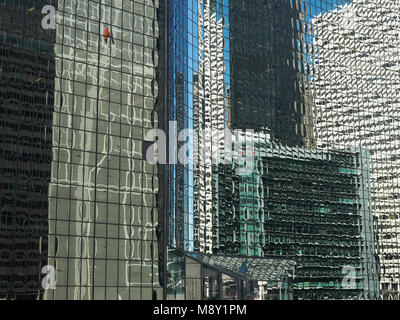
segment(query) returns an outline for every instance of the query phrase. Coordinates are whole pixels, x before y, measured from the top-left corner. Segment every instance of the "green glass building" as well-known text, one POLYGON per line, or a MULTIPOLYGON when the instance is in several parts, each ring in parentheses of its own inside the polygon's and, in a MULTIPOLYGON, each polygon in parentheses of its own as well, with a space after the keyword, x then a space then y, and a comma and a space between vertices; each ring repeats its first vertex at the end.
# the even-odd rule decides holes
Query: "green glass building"
POLYGON ((254 171, 247 175, 237 175, 236 170, 239 165, 215 165, 213 172, 213 186, 215 191, 213 199, 213 254, 220 254, 259 257, 283 258, 296 261, 296 274, 293 280, 294 299, 377 299, 379 295, 379 283, 376 232, 377 224, 372 214, 369 169, 370 155, 365 150, 349 152, 322 152, 310 149, 303 149, 262 141, 254 142, 254 171), (353 267, 353 286, 347 286, 343 281, 346 267, 353 267))

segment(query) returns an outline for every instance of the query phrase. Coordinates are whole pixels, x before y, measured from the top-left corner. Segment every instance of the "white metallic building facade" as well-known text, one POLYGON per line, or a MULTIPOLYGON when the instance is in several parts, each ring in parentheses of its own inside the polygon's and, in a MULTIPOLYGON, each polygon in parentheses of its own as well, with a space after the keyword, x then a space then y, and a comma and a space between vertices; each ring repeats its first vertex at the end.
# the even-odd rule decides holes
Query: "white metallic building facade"
POLYGON ((369 150, 371 154, 371 184, 373 212, 378 219, 378 234, 381 286, 381 298, 386 299, 399 299, 400 271, 399 249, 400 245, 400 111, 400 2, 395 0, 355 0, 333 11, 322 14, 313 19, 315 59, 314 89, 316 109, 315 126, 315 134, 318 148, 348 149, 361 147, 369 150))

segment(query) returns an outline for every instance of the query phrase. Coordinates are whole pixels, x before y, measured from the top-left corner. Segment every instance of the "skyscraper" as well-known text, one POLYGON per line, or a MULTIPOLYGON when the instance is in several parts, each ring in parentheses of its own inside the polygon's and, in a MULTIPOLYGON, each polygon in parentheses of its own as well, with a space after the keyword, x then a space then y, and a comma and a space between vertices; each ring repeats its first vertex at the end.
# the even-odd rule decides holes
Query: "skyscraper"
POLYGON ((48 186, 51 170, 52 113, 54 101, 55 65, 53 50, 54 33, 41 29, 41 8, 47 1, 32 1, 28 3, 24 1, 0 1, 0 178, 0 298, 19 299, 36 299, 42 296, 43 292, 41 285, 42 269, 47 263, 48 197, 48 186))
POLYGON ((49 191, 49 265, 55 266, 57 273, 57 289, 47 289, 45 299, 162 299, 159 259, 159 234, 158 230, 161 201, 157 165, 151 165, 143 158, 144 138, 148 130, 156 128, 163 116, 160 105, 157 69, 162 58, 159 48, 158 1, 58 1, 55 52, 55 77, 51 181, 49 191))
POLYGON ((73 299, 77 300, 224 299, 397 299, 399 290, 398 249, 397 169, 398 41, 398 2, 394 0, 173 0, 31 0, 0 0, 0 178, 0 299, 73 299), (55 25, 45 30, 43 6, 55 7, 55 25), (154 163, 147 156, 152 149, 162 162, 154 163))
MULTIPOLYGON (((282 256, 289 261, 297 261, 297 279, 290 278, 295 290, 294 296, 300 299, 317 299, 378 298, 378 284, 374 221, 372 217, 367 152, 357 155, 354 151, 341 154, 331 150, 326 153, 309 148, 315 147, 314 113, 315 91, 313 85, 315 51, 313 45, 314 30, 311 19, 316 12, 327 9, 300 1, 208 1, 169 2, 170 24, 177 23, 170 31, 169 70, 169 105, 170 119, 176 120, 178 129, 194 129, 193 135, 186 140, 193 150, 194 164, 170 166, 171 193, 169 217, 171 225, 168 271, 172 285, 167 290, 175 298, 193 297, 193 292, 184 286, 187 280, 191 287, 197 281, 184 275, 194 255, 216 255, 216 260, 233 255, 243 263, 254 257, 263 257, 258 263, 268 265, 270 260, 282 256), (253 173, 243 176, 235 172, 239 158, 248 163, 264 152, 265 143, 275 143, 288 150, 286 155, 276 147, 261 160, 272 166, 275 157, 282 158, 279 168, 291 172, 289 162, 305 173, 293 181, 282 173, 277 175, 283 180, 274 192, 281 193, 295 185, 294 194, 309 185, 311 198, 294 200, 289 194, 279 206, 297 208, 288 214, 293 221, 289 226, 279 226, 270 217, 275 210, 265 203, 274 203, 269 173, 257 173, 259 165, 255 161, 253 173), (355 268, 356 288, 347 292, 340 280, 345 276, 342 272, 348 264, 355 268), (318 213, 321 219, 316 230, 307 229, 308 222, 302 220, 303 213, 310 218, 318 213), (227 130, 238 130, 230 149, 226 138, 227 130), (330 158, 346 158, 350 164, 346 170, 330 158), (346 239, 337 240, 337 227, 342 226, 346 239), (237 145, 234 160, 225 152, 237 145), (321 202, 324 208, 312 209, 315 203, 321 202), (272 234, 287 241, 274 242, 272 234), (339 183, 341 179, 348 181, 348 187, 339 183), (362 188, 354 181, 364 181, 362 188), (290 186, 282 186, 287 178, 290 186), (315 156, 322 162, 315 163, 315 156)), ((267 283, 273 279, 250 278, 256 288, 260 282, 267 283)), ((208 289, 201 287, 204 298, 208 289)), ((228 270, 233 273, 239 270, 228 270)))
POLYGON ((363 150, 350 152, 324 152, 316 150, 296 148, 268 142, 264 139, 260 139, 255 142, 254 170, 251 174, 239 175, 235 173, 236 164, 216 166, 213 171, 213 241, 213 254, 222 254, 255 257, 285 258, 296 262, 296 274, 292 280, 294 298, 314 300, 329 299, 377 299, 379 295, 379 283, 377 258, 375 254, 377 247, 374 231, 376 224, 372 214, 369 169, 370 157, 367 151, 363 150), (354 282, 345 288, 343 278, 351 268, 354 275, 354 282))
POLYGON ((399 299, 398 292, 400 284, 399 271, 399 210, 400 206, 398 173, 400 169, 399 164, 399 93, 400 84, 399 71, 399 31, 400 27, 398 15, 400 8, 398 1, 385 0, 372 2, 363 0, 356 0, 330 12, 318 15, 313 22, 316 34, 315 47, 319 54, 316 57, 314 84, 317 110, 315 126, 318 146, 324 148, 346 149, 354 146, 366 148, 371 152, 371 187, 373 203, 373 211, 379 222, 379 237, 382 299, 399 299))
POLYGON ((273 0, 269 1, 257 0, 253 1, 229 0, 224 5, 229 7, 230 35, 230 54, 231 87, 230 92, 232 115, 232 127, 238 129, 269 130, 272 139, 294 146, 313 146, 312 109, 312 99, 309 89, 309 77, 311 72, 306 55, 311 53, 300 49, 298 44, 305 40, 309 30, 303 28, 306 18, 307 6, 305 1, 273 0))

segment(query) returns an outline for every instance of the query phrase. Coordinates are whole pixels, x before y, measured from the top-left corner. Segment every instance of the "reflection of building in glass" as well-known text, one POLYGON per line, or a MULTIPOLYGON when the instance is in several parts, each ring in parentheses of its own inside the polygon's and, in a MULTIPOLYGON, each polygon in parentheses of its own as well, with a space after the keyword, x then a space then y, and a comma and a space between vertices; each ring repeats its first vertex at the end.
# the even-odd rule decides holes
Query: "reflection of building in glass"
MULTIPOLYGON (((268 283, 271 279, 252 278, 245 290, 253 295, 241 295, 243 287, 238 286, 237 265, 214 265, 208 283, 200 272, 193 278, 185 276, 188 260, 191 265, 194 259, 203 266, 210 267, 205 260, 194 257, 193 253, 219 257, 233 256, 243 263, 249 258, 272 259, 280 257, 297 263, 297 277, 288 281, 293 285, 294 295, 287 296, 303 299, 377 298, 377 263, 375 255, 374 221, 371 215, 369 185, 367 152, 324 152, 298 148, 315 146, 312 110, 315 101, 314 92, 310 84, 313 68, 312 27, 309 21, 316 8, 305 1, 273 1, 204 0, 185 3, 178 1, 169 1, 169 23, 175 26, 169 33, 169 119, 177 121, 178 129, 194 129, 188 145, 194 150, 194 165, 170 165, 169 225, 168 278, 167 294, 170 299, 222 297, 220 291, 212 289, 222 284, 213 281, 229 275, 237 297, 253 298, 265 290, 255 286, 252 281, 268 283), (239 136, 255 139, 259 144, 254 150, 256 159, 253 172, 244 176, 236 173, 235 160, 226 155, 226 129, 239 129, 239 136), (342 284, 344 267, 354 267, 356 288, 346 289, 342 284), (279 142, 268 151, 271 141, 279 142), (265 166, 271 166, 269 171, 263 171, 265 166), (250 130, 259 131, 254 137, 250 130), (285 191, 286 197, 278 198, 285 191)), ((236 150, 236 156, 249 156, 247 148, 243 154, 236 150)))
POLYGON ((159 299, 163 297, 159 271, 159 234, 157 230, 162 199, 159 192, 158 167, 145 161, 143 154, 143 141, 147 131, 157 127, 162 116, 159 112, 158 87, 156 72, 159 65, 158 39, 157 2, 147 1, 118 1, 106 2, 65 0, 58 3, 55 54, 56 63, 55 98, 53 119, 53 157, 49 198, 49 264, 55 266, 57 271, 56 290, 47 289, 45 299, 159 299), (114 41, 105 41, 106 29, 112 30, 114 41))
POLYGON ((304 5, 300 8, 291 5, 289 1, 271 1, 266 4, 259 1, 250 3, 233 0, 229 1, 198 1, 197 13, 198 45, 195 49, 198 55, 197 73, 193 76, 193 126, 199 142, 194 148, 199 157, 194 169, 194 249, 203 252, 211 252, 213 246, 212 239, 212 206, 213 188, 211 179, 213 158, 218 152, 221 162, 225 162, 224 153, 226 145, 223 129, 244 129, 261 130, 273 138, 291 145, 313 145, 312 114, 312 95, 307 81, 310 70, 306 68, 307 64, 305 52, 293 50, 293 43, 297 43, 297 39, 305 39, 305 35, 289 22, 295 17, 304 19, 304 5), (272 31, 279 28, 279 34, 272 31), (276 14, 283 16, 277 20, 276 14))
MULTIPOLYGON (((178 131, 190 127, 189 120, 192 116, 192 107, 188 105, 188 95, 189 95, 187 75, 188 55, 189 52, 187 38, 182 36, 188 32, 187 27, 187 17, 183 13, 188 10, 188 2, 184 1, 170 0, 167 5, 168 14, 167 19, 167 24, 171 26, 168 30, 168 41, 169 45, 167 49, 168 56, 167 75, 167 86, 168 98, 166 112, 168 121, 176 123, 176 127, 168 125, 168 134, 173 137, 175 143, 178 144, 178 131)), ((194 184, 188 182, 192 177, 192 169, 177 162, 176 155, 172 155, 172 150, 169 150, 168 159, 169 166, 167 166, 166 172, 168 183, 167 189, 166 210, 167 210, 166 217, 168 221, 166 231, 169 244, 175 247, 183 249, 189 249, 193 244, 193 242, 185 242, 185 239, 190 238, 189 231, 192 225, 191 220, 191 213, 189 209, 189 203, 193 203, 193 198, 188 193, 188 188, 194 184)), ((184 142, 179 141, 179 148, 184 142)))
POLYGON ((36 299, 42 296, 41 278, 45 276, 41 272, 43 266, 47 264, 47 240, 48 188, 51 166, 52 119, 54 80, 53 33, 41 29, 41 13, 37 8, 46 5, 47 1, 35 1, 36 7, 23 2, 17 5, 10 1, 0 1, 0 182, 0 298, 19 299, 36 299))
MULTIPOLYGON (((223 133, 226 123, 226 94, 224 50, 224 28, 228 22, 224 16, 217 9, 217 1, 204 1, 204 5, 198 4, 198 37, 199 41, 198 52, 198 68, 199 74, 194 76, 193 83, 194 92, 193 97, 194 117, 194 129, 197 135, 194 147, 196 151, 194 155, 198 157, 194 170, 194 185, 196 186, 194 194, 194 218, 196 222, 194 226, 194 249, 203 252, 212 252, 212 223, 213 219, 212 210, 212 157, 214 153, 222 154, 225 148, 224 134, 213 135, 213 131, 223 133)), ((222 4, 218 2, 218 8, 222 8, 222 4)))
POLYGON ((41 30, 43 0, 32 0, 33 7, 22 5, 26 2, 0 0, 0 164, 1 175, 0 260, 0 298, 90 299, 251 299, 262 300, 376 298, 379 294, 377 273, 381 272, 383 298, 395 298, 398 291, 397 135, 398 78, 398 2, 387 0, 376 1, 358 0, 339 8, 349 0, 78 0, 48 1, 58 9, 56 31, 41 30), (144 156, 152 142, 144 138, 153 127, 166 130, 168 147, 175 144, 189 159, 189 163, 179 163, 175 150, 167 149, 167 165, 151 165, 144 156), (56 289, 41 289, 42 266, 47 264, 56 268, 56 289), (229 142, 227 130, 238 130, 237 135, 229 142), (379 243, 376 239, 377 217, 380 228, 379 243), (314 120, 313 108, 319 112, 314 120))
POLYGON ((253 173, 246 175, 235 175, 236 165, 217 165, 213 172, 213 217, 213 233, 214 239, 213 254, 221 254, 266 257, 281 257, 297 261, 297 270, 294 282, 295 297, 299 299, 339 299, 351 297, 364 298, 377 298, 379 290, 378 286, 377 263, 374 253, 376 247, 373 235, 374 222, 370 206, 369 179, 369 155, 365 152, 358 153, 320 152, 271 144, 262 140, 255 144, 255 164, 253 173), (351 290, 342 288, 343 266, 352 266, 356 269, 355 288, 351 290))
POLYGON ((309 31, 304 25, 305 17, 308 8, 304 1, 275 0, 256 0, 252 1, 230 0, 229 5, 230 37, 230 51, 232 124, 233 128, 242 129, 269 130, 272 138, 287 145, 300 146, 313 146, 312 109, 312 100, 308 82, 310 71, 307 55, 311 54, 307 46, 303 49, 304 41, 309 31))
POLYGON ((381 275, 381 286, 383 298, 398 298, 400 282, 399 244, 400 184, 399 180, 400 168, 399 134, 400 118, 399 38, 400 21, 398 17, 400 9, 400 2, 387 0, 375 1, 357 0, 340 8, 318 16, 313 20, 316 36, 315 47, 319 53, 316 58, 315 91, 318 111, 316 119, 316 134, 319 147, 326 148, 344 149, 354 146, 368 148, 371 154, 371 186, 374 213, 379 219, 379 236, 381 275))

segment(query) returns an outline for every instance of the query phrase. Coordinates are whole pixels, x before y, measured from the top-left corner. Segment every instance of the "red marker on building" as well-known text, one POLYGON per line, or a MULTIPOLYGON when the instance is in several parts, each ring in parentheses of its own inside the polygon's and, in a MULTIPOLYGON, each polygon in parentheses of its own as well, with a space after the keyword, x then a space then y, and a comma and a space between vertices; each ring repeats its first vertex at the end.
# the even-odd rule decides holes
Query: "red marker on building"
MULTIPOLYGON (((104 35, 104 39, 107 44, 107 40, 109 37, 114 45, 115 42, 113 36, 112 30, 110 26, 110 30, 107 26, 105 29, 104 35)), ((107 21, 106 24, 108 24, 107 21)))

